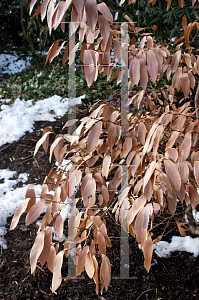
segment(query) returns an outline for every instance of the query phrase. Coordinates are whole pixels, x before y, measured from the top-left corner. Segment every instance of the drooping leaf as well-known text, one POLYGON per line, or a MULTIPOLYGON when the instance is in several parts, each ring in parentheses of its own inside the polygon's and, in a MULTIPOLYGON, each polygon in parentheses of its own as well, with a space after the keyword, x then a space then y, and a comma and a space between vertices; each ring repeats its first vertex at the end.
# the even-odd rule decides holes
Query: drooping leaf
POLYGON ((47 264, 48 268, 49 269, 52 274, 54 269, 54 264, 56 257, 56 251, 54 246, 52 245, 51 245, 48 258, 47 260, 47 264))
POLYGON ((93 278, 95 270, 95 269, 92 257, 90 252, 88 252, 85 257, 85 268, 86 272, 89 277, 89 278, 93 278))
POLYGON ((128 212, 128 223, 129 225, 133 222, 135 217, 141 210, 145 205, 147 201, 146 197, 147 196, 143 195, 141 196, 134 201, 132 207, 128 212))
POLYGON ((98 141, 102 131, 102 121, 100 121, 96 123, 91 130, 88 135, 87 147, 87 151, 89 152, 93 152, 93 151, 96 147, 98 143, 98 141))
POLYGON ((95 199, 96 186, 96 182, 94 178, 93 179, 91 174, 91 178, 87 177, 86 178, 87 174, 83 179, 82 181, 83 187, 81 185, 81 189, 83 200, 84 206, 87 207, 93 207, 95 203, 96 197, 95 199))
POLYGON ((44 239, 45 233, 44 231, 40 231, 37 236, 36 235, 35 241, 32 248, 30 252, 30 260, 31 270, 31 274, 33 274, 35 272, 37 261, 43 249, 44 245, 44 239))
POLYGON ((103 234, 99 231, 97 229, 96 234, 96 241, 95 241, 98 245, 99 250, 101 255, 104 254, 105 256, 106 252, 106 245, 105 240, 103 234))
POLYGON ((41 266, 43 266, 47 260, 49 256, 51 247, 52 237, 52 227, 49 227, 45 232, 44 242, 44 246, 42 251, 39 257, 39 259, 41 266))
POLYGON ((110 34, 110 26, 108 21, 103 15, 99 15, 98 18, 98 20, 100 32, 105 42, 109 40, 108 39, 110 34))
POLYGON ((175 165, 172 161, 168 160, 166 160, 164 161, 165 169, 166 173, 168 177, 172 187, 178 192, 180 192, 181 182, 180 174, 179 173, 175 165))
POLYGON ((76 268, 76 276, 79 276, 82 272, 84 268, 85 264, 85 257, 89 251, 89 247, 87 246, 85 246, 80 252, 78 258, 78 260, 76 268))
POLYGON ((102 261, 100 271, 100 279, 102 284, 101 289, 101 293, 103 292, 104 286, 107 292, 107 290, 111 280, 111 265, 109 260, 107 256, 106 255, 102 255, 102 261))
POLYGON ((57 6, 55 10, 55 15, 53 17, 53 26, 55 30, 59 25, 64 15, 68 9, 72 1, 73 0, 66 0, 64 1, 60 1, 57 6))
POLYGON ((150 48, 147 52, 147 61, 148 71, 152 81, 155 82, 158 74, 158 62, 156 56, 152 50, 150 48))
POLYGON ((53 223, 53 226, 58 237, 61 239, 63 234, 63 224, 64 226, 63 220, 60 214, 58 214, 53 223))
POLYGON ((85 76, 87 83, 87 84, 89 88, 92 84, 95 78, 96 68, 96 63, 95 54, 93 50, 85 50, 83 55, 84 69, 85 76))
POLYGON ((146 90, 147 85, 148 81, 148 74, 146 65, 145 61, 141 58, 139 58, 140 64, 140 84, 143 90, 146 90))
POLYGON ((191 205, 193 210, 194 210, 199 203, 199 195, 197 191, 194 186, 190 183, 189 184, 189 196, 191 205))
POLYGON ((34 185, 32 184, 30 185, 29 186, 26 192, 25 199, 27 198, 31 198, 30 199, 28 203, 28 205, 26 209, 26 213, 28 213, 30 209, 36 202, 36 196, 34 188, 34 185))
POLYGON ((94 32, 96 24, 97 24, 98 15, 97 8, 97 4, 96 0, 86 0, 85 8, 86 10, 86 14, 87 22, 88 26, 92 32, 94 32))
POLYGON ((186 159, 187 160, 188 157, 190 152, 192 140, 191 142, 191 132, 187 132, 185 135, 184 139, 181 145, 179 150, 179 154, 185 162, 186 159))
POLYGON ((111 161, 111 157, 110 155, 106 155, 103 160, 102 169, 102 177, 103 175, 106 179, 108 177, 109 169, 111 161))
POLYGON ((40 216, 45 205, 45 201, 42 200, 38 202, 32 206, 26 216, 25 222, 26 226, 30 225, 32 223, 40 216))
POLYGON ((97 8, 103 15, 112 25, 113 22, 113 17, 107 5, 105 5, 107 4, 103 2, 99 4, 97 4, 97 8))
POLYGON ((73 3, 79 15, 81 15, 85 4, 85 0, 73 0, 73 3))
POLYGON ((178 67, 181 60, 181 50, 177 51, 173 56, 171 66, 171 71, 174 72, 176 71, 178 67))
POLYGON ((21 204, 16 211, 12 219, 11 226, 10 224, 10 229, 8 230, 13 230, 17 225, 20 218, 20 217, 26 209, 28 205, 30 198, 26 198, 21 204))
POLYGON ((52 292, 53 294, 60 285, 62 280, 61 268, 63 263, 63 260, 64 250, 60 251, 56 256, 56 258, 54 262, 53 274, 52 281, 52 292))
POLYGON ((143 247, 144 257, 144 266, 147 271, 148 272, 149 272, 151 265, 152 256, 153 252, 153 242, 150 236, 145 240, 143 247))
POLYGON ((129 68, 129 74, 131 81, 132 85, 133 83, 137 85, 139 83, 140 77, 140 63, 139 59, 135 57, 131 62, 129 68))
POLYGON ((50 133, 51 133, 53 132, 49 131, 45 133, 42 137, 37 143, 35 147, 34 156, 35 156, 39 148, 44 142, 50 133))

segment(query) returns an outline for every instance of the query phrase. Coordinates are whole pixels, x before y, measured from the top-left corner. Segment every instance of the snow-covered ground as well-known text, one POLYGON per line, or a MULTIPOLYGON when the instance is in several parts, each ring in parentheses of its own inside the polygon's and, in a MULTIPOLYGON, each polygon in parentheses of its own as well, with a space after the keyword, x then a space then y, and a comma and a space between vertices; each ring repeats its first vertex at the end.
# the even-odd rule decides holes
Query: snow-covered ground
MULTIPOLYGON (((68 110, 69 103, 67 98, 63 99, 60 97, 55 95, 47 99, 37 101, 35 105, 32 105, 32 100, 26 101, 18 99, 11 106, 5 105, 1 105, 0 120, 0 146, 4 145, 7 141, 10 143, 17 140, 27 132, 30 132, 34 130, 34 122, 39 120, 54 121, 56 117, 62 117, 68 110)), ((24 199, 27 188, 26 181, 29 174, 20 174, 18 179, 14 179, 15 172, 8 170, 0 170, 0 199, 1 203, 0 208, 0 245, 4 250, 7 247, 5 238, 6 230, 5 224, 8 217, 13 215, 18 207, 24 199), (13 188, 20 181, 22 181, 23 186, 19 188, 13 188)), ((159 257, 169 257, 173 251, 184 251, 192 253, 196 257, 199 253, 199 238, 183 237, 179 237, 173 236, 171 243, 161 241, 154 245, 154 249, 159 257)), ((19 72, 20 68, 25 67, 29 62, 18 62, 16 56, 1 54, 0 57, 0 73, 3 65, 4 71, 2 72, 11 73, 19 72)), ((67 218, 67 214, 70 207, 66 204, 66 210, 61 212, 63 219, 67 218)), ((41 185, 34 185, 36 196, 38 196, 41 191, 41 185)), ((73 104, 80 104, 82 97, 73 100, 73 104)), ((6 101, 0 97, 2 102, 6 101)), ((67 199, 66 203, 71 201, 67 199)))
POLYGON ((12 53, 14 54, 0 54, 0 73, 6 73, 10 75, 15 73, 20 72, 25 68, 31 65, 31 57, 26 57, 26 59, 20 59, 18 55, 14 52, 12 53))
MULTIPOLYGON (((68 110, 68 106, 79 104, 84 97, 85 96, 81 96, 75 99, 69 100, 66 98, 62 98, 59 96, 55 95, 46 99, 38 101, 33 106, 32 100, 25 101, 18 98, 15 101, 11 106, 4 104, 1 105, 0 118, 0 147, 6 143, 11 143, 18 140, 21 137, 27 132, 32 132, 34 129, 34 121, 46 121, 48 120, 52 122, 55 121, 55 118, 62 117, 68 110)), ((5 100, 0 99, 1 103, 5 100)))

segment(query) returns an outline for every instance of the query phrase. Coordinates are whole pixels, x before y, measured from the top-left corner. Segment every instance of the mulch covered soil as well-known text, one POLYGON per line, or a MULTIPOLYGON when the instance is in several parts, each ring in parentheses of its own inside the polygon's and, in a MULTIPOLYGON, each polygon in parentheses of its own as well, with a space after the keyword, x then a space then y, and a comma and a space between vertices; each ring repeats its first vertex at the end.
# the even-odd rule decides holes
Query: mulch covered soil
MULTIPOLYGON (((154 300, 163 299, 167 300, 172 299, 199 299, 199 258, 194 258, 190 253, 173 253, 170 258, 159 258, 154 252, 152 266, 148 274, 143 265, 143 255, 136 242, 133 237, 129 237, 129 267, 125 274, 129 273, 129 279, 123 279, 120 275, 120 234, 121 230, 120 225, 115 224, 112 214, 108 214, 106 218, 108 233, 112 243, 112 248, 107 248, 107 255, 110 260, 112 268, 112 279, 108 291, 103 293, 103 297, 108 300, 115 299, 156 299, 154 300)), ((52 275, 45 265, 41 268, 39 262, 36 271, 35 278, 30 274, 29 255, 38 229, 35 224, 30 225, 27 229, 24 225, 25 221, 25 215, 22 216, 16 230, 7 233, 6 237, 8 249, 2 251, 0 257, 0 299, 69 299, 73 300, 78 299, 100 299, 101 296, 96 295, 94 282, 83 272, 81 278, 68 278, 68 261, 65 257, 62 269, 62 275, 65 279, 54 295, 50 290, 51 285, 52 275)), ((22 137, 19 141, 5 145, 0 148, 0 169, 6 168, 17 171, 17 174, 27 172, 29 175, 27 183, 41 183, 54 164, 53 160, 51 164, 48 161, 48 155, 41 149, 34 158, 33 155, 35 145, 42 133, 40 129, 46 126, 52 125, 54 132, 58 133, 67 120, 66 116, 49 125, 49 122, 39 122, 35 123, 35 129, 33 133, 29 133, 22 137)), ((178 234, 174 221, 171 218, 171 222, 167 225, 165 233, 167 240, 171 239, 172 234, 178 234)), ((79 112, 77 118, 85 116, 88 112, 84 110, 79 112)), ((11 218, 9 218, 6 225, 8 230, 11 222, 11 218)))

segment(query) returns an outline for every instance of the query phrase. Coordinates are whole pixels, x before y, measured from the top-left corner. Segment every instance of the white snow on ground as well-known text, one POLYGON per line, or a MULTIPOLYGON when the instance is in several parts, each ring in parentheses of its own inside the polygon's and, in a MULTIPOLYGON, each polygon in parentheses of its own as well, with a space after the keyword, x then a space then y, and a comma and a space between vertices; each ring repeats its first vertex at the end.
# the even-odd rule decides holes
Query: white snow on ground
POLYGON ((153 246, 156 253, 159 257, 170 257, 172 252, 179 251, 179 252, 183 251, 191 253, 193 253, 193 256, 196 257, 199 255, 199 238, 192 238, 189 236, 183 237, 177 236, 173 236, 171 242, 172 243, 169 243, 165 241, 161 241, 156 244, 153 246))
POLYGON ((0 72, 10 74, 8 75, 14 74, 17 72, 21 72, 22 70, 28 66, 30 66, 31 57, 26 57, 26 60, 22 59, 21 60, 15 52, 12 54, 0 54, 0 72))
MULTIPOLYGON (((62 117, 68 111, 68 107, 72 105, 81 104, 81 100, 85 97, 84 95, 74 99, 62 98, 59 96, 55 95, 43 100, 37 101, 35 105, 32 104, 32 100, 25 101, 17 98, 14 103, 10 106, 5 104, 1 105, 0 120, 0 146, 6 143, 11 143, 18 140, 21 137, 27 132, 32 132, 34 128, 34 121, 46 121, 48 120, 52 122, 55 121, 55 118, 62 117)), ((3 101, 3 99, 0 100, 3 101)))

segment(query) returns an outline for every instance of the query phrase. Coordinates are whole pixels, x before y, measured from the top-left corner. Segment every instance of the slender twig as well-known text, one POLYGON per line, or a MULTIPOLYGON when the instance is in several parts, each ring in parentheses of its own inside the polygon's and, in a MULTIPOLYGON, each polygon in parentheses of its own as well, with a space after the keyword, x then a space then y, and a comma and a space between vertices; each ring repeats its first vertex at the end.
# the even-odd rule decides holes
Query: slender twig
POLYGON ((140 294, 136 300, 137 300, 144 294, 148 292, 153 290, 154 289, 149 289, 145 291, 140 294))

